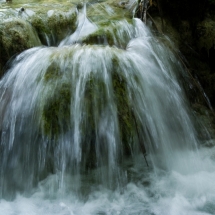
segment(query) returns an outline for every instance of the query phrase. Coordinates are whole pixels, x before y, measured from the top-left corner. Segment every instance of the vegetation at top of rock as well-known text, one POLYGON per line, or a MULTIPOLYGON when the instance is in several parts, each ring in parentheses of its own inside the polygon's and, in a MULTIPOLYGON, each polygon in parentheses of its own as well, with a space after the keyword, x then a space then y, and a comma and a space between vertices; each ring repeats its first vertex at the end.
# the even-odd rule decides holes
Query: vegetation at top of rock
POLYGON ((74 31, 76 27, 77 14, 75 10, 75 5, 71 5, 71 3, 69 8, 67 3, 63 4, 59 9, 59 4, 45 5, 38 6, 27 4, 23 7, 22 13, 17 7, 21 5, 12 3, 10 6, 11 8, 5 8, 1 11, 1 15, 2 19, 0 25, 0 49, 1 47, 0 56, 0 75, 3 76, 3 69, 7 62, 12 56, 16 55, 29 48, 42 45, 56 45, 66 36, 74 31), (13 7, 16 9, 12 9, 13 7))
MULTIPOLYGON (((39 1, 39 3, 33 0, 24 5, 22 0, 18 0, 10 4, 3 4, 1 13, 2 21, 0 25, 0 33, 1 39, 0 44, 1 48, 0 65, 1 72, 3 72, 3 68, 8 60, 14 55, 29 48, 43 44, 49 46, 58 45, 60 41, 68 35, 73 33, 77 27, 77 13, 76 9, 80 3, 80 1, 76 0, 72 2, 64 2, 52 0, 48 1, 39 1), (23 28, 21 33, 17 30, 11 30, 19 27, 21 21, 27 28, 23 28), (11 19, 10 25, 6 23, 8 18, 11 19), (37 42, 35 44, 35 40, 33 37, 37 38, 37 42), (19 24, 17 24, 16 19, 19 19, 19 24), (20 8, 23 8, 20 13, 20 8), (7 34, 7 37, 3 36, 7 34)), ((112 45, 115 43, 113 36, 117 28, 115 24, 117 20, 126 19, 129 21, 132 16, 131 11, 125 9, 126 4, 122 7, 118 1, 106 0, 107 1, 91 2, 87 3, 87 17, 97 25, 101 27, 97 35, 92 35, 87 39, 84 42, 92 44, 99 38, 104 38, 104 34, 107 34, 107 38, 108 44, 112 45), (112 24, 111 30, 108 29, 112 24)))
POLYGON ((97 27, 98 25, 98 30, 82 39, 82 42, 88 44, 102 44, 112 46, 117 46, 117 47, 125 49, 127 45, 131 38, 131 31, 128 31, 128 28, 135 30, 130 21, 129 22, 125 19, 117 20, 113 19, 114 20, 106 21, 102 21, 98 22, 97 27))

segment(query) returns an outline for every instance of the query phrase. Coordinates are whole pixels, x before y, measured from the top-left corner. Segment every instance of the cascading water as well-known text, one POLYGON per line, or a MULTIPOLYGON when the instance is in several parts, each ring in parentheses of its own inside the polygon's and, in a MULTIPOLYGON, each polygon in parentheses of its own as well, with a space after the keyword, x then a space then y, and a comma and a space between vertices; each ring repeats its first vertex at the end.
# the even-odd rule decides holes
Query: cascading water
POLYGON ((134 18, 130 23, 126 19, 110 23, 114 30, 106 29, 107 35, 96 37, 96 43, 92 44, 87 36, 95 34, 98 30, 97 26, 87 19, 86 12, 86 5, 78 14, 77 29, 74 33, 63 40, 58 47, 38 47, 27 50, 20 54, 11 64, 9 69, 0 82, 0 129, 1 133, 0 184, 1 197, 0 214, 13 214, 17 215, 32 214, 87 215, 102 214, 147 214, 152 215, 215 214, 215 185, 214 148, 197 150, 199 143, 192 120, 192 115, 188 107, 183 90, 178 79, 183 78, 183 68, 171 51, 152 35, 140 20, 134 18), (146 154, 148 166, 143 157, 142 153, 146 154))

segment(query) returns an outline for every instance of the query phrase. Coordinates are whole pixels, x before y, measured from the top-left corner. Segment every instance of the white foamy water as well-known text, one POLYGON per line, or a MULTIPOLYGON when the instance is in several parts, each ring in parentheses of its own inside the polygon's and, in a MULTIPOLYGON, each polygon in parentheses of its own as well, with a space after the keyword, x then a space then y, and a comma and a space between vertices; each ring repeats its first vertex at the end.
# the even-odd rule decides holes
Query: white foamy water
MULTIPOLYGON (((58 176, 54 175, 43 181, 31 196, 25 197, 21 195, 17 195, 14 201, 1 200, 0 207, 0 214, 9 215, 51 215, 55 214, 60 215, 125 215, 211 215, 215 214, 215 187, 214 183, 215 179, 215 148, 203 148, 199 151, 199 155, 195 155, 191 152, 181 156, 182 161, 185 159, 188 166, 190 165, 194 168, 188 173, 183 173, 175 171, 166 172, 158 169, 155 173, 150 167, 145 167, 144 160, 139 156, 138 163, 132 167, 131 163, 127 169, 127 178, 130 182, 125 185, 123 190, 110 190, 100 186, 91 184, 86 175, 86 188, 84 188, 82 194, 71 191, 62 195, 62 191, 55 192, 55 187, 58 182, 58 176)), ((68 182, 73 183, 72 181, 68 182)))

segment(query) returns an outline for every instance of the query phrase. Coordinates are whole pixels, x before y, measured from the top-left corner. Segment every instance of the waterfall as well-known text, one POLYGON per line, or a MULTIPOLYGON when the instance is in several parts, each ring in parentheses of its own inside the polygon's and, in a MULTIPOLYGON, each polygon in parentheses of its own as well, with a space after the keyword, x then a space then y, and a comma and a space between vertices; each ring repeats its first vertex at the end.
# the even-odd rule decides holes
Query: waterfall
POLYGON ((206 148, 199 148, 200 144, 193 120, 193 117, 181 82, 186 81, 184 68, 171 51, 138 19, 114 21, 99 35, 101 29, 87 17, 87 8, 85 3, 82 8, 77 10, 77 29, 55 47, 45 46, 28 49, 17 56, 10 64, 8 71, 0 81, 0 153, 0 190, 1 198, 0 214, 69 214, 165 214, 175 215, 184 214, 215 214, 214 181, 215 177, 214 158, 214 149, 209 152, 206 148))

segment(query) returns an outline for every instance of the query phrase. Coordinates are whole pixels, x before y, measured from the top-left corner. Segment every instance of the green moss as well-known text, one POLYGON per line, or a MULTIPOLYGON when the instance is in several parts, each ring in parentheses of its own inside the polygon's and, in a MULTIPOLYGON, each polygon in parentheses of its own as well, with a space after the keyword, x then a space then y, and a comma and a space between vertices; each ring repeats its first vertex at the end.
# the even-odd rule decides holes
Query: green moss
POLYGON ((54 35, 56 36, 58 41, 62 40, 66 36, 70 33, 75 31, 76 26, 77 16, 75 12, 68 17, 60 13, 57 13, 48 18, 47 23, 47 24, 51 30, 54 35))
POLYGON ((87 120, 92 128, 95 128, 95 121, 97 121, 100 119, 96 118, 102 114, 102 112, 103 108, 106 106, 108 101, 107 96, 106 87, 106 83, 96 75, 98 73, 94 73, 92 72, 89 77, 86 83, 85 88, 84 105, 86 108, 86 114, 88 118, 87 120))
MULTIPOLYGON (((71 120, 71 107, 72 95, 70 82, 64 79, 64 74, 62 73, 60 68, 54 60, 48 68, 44 76, 44 82, 46 90, 42 110, 42 128, 44 134, 52 139, 56 139, 61 134, 65 133, 71 129, 72 129, 71 120)), ((109 99, 107 90, 108 86, 103 77, 99 75, 99 72, 95 71, 96 72, 91 72, 87 79, 84 89, 84 94, 83 101, 81 101, 82 107, 82 117, 80 125, 80 133, 83 134, 81 138, 82 150, 83 148, 82 154, 85 154, 83 164, 82 166, 90 169, 96 166, 96 155, 95 144, 97 132, 99 128, 97 127, 104 111, 108 105, 109 99)), ((133 113, 127 91, 127 82, 123 72, 120 68, 120 60, 116 55, 112 60, 111 74, 114 99, 114 102, 116 106, 120 132, 120 137, 123 144, 123 150, 125 154, 130 155, 133 142, 136 135, 136 132, 133 113)), ((107 141, 102 139, 101 141, 107 141)))
POLYGON ((52 15, 48 17, 47 15, 47 11, 40 11, 30 18, 29 20, 34 28, 35 28, 43 44, 46 44, 47 35, 49 39, 53 39, 53 35, 54 36, 57 43, 62 40, 66 36, 75 30, 77 18, 77 15, 75 11, 71 12, 70 13, 69 15, 64 12, 56 10, 54 10, 52 15))
POLYGON ((50 31, 46 24, 42 18, 38 16, 34 16, 31 20, 31 23, 32 25, 36 30, 39 34, 46 33, 50 33, 50 31))
POLYGON ((88 44, 107 44, 110 46, 117 46, 121 48, 125 48, 130 39, 129 35, 126 31, 125 29, 124 32, 120 22, 121 21, 123 21, 129 23, 124 19, 120 19, 122 20, 108 20, 102 21, 98 23, 98 30, 84 38, 83 38, 82 42, 88 44), (118 30, 121 29, 120 31, 118 30))
POLYGON ((59 66, 58 65, 55 61, 50 64, 50 65, 44 75, 44 79, 45 89, 46 90, 43 104, 44 104, 42 108, 42 129, 44 133, 48 136, 52 138, 54 138, 58 137, 60 133, 62 133, 67 132, 70 127, 70 117, 71 95, 71 87, 69 83, 69 82, 62 81, 63 76, 59 66))
POLYGON ((58 137, 60 133, 64 133, 65 132, 69 129, 70 125, 70 114, 71 94, 71 90, 69 85, 65 84, 62 84, 56 88, 52 97, 47 100, 43 108, 42 116, 43 124, 43 129, 44 133, 52 138, 58 137))
POLYGON ((106 0, 106 1, 96 4, 93 5, 93 7, 89 7, 88 10, 88 16, 90 19, 91 20, 95 22, 98 22, 102 20, 112 20, 116 18, 119 19, 127 18, 130 19, 133 17, 132 11, 127 10, 129 9, 124 9, 124 7, 121 7, 121 4, 119 4, 119 1, 111 0, 106 0), (96 17, 95 15, 96 13, 96 17), (100 19, 99 17, 100 15, 100 19))
POLYGON ((114 45, 114 37, 111 33, 110 31, 106 31, 105 29, 100 29, 98 30, 92 34, 91 34, 82 40, 83 43, 90 44, 90 45, 95 44, 102 44, 109 43, 107 44, 111 46, 114 45))
POLYGON ((32 27, 29 23, 21 19, 17 18, 13 19, 7 19, 3 21, 0 24, 0 64, 5 65, 8 60, 13 56, 29 48, 42 45, 36 33, 32 27))
POLYGON ((51 31, 46 22, 42 18, 38 16, 34 16, 30 21, 32 25, 35 29, 42 43, 46 45, 46 35, 50 37, 51 37, 51 31))

